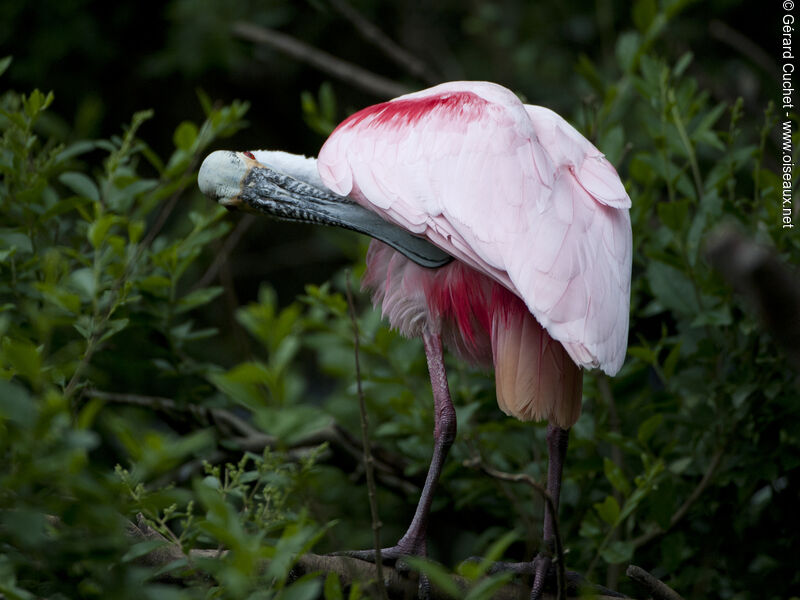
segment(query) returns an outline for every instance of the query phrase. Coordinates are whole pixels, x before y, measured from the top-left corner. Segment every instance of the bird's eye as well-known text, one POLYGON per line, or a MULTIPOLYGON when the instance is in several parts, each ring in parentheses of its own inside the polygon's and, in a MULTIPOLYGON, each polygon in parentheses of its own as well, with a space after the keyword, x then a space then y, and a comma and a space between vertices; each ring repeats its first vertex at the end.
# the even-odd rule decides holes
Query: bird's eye
POLYGON ((247 157, 253 160, 255 160, 255 157, 253 153, 249 151, 244 151, 243 154, 247 157))

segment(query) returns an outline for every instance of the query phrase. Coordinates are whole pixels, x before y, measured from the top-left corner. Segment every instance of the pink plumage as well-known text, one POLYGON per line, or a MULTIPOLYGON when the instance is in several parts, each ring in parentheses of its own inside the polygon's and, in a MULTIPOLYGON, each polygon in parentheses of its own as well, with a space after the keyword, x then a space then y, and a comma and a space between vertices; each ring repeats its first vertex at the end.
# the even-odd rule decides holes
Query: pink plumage
POLYGON ((408 336, 421 335, 424 326, 441 335, 445 343, 473 364, 494 365, 499 404, 502 410, 523 420, 546 419, 567 429, 579 416, 581 388, 580 367, 597 367, 612 375, 621 368, 627 343, 631 258, 630 200, 614 168, 589 141, 551 110, 522 104, 508 89, 486 82, 451 82, 364 109, 341 123, 321 149, 317 165, 323 183, 338 194, 348 195, 386 219, 430 241, 459 260, 439 269, 424 269, 379 242, 371 242, 365 283, 392 325, 408 336))

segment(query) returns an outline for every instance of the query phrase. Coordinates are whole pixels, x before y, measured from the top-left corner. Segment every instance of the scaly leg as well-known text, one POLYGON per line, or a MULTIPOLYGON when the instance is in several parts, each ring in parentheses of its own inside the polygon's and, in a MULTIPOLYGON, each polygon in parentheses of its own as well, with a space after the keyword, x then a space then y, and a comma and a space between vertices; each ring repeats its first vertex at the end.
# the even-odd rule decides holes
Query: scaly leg
MULTIPOLYGON (((429 332, 426 327, 423 333, 423 339, 433 393, 434 405, 434 451, 427 476, 415 514, 408 529, 395 546, 381 550, 382 560, 394 561, 408 555, 427 556, 426 532, 429 521, 429 515, 435 489, 439 479, 446 456, 456 436, 456 413, 450 397, 440 335, 429 332)), ((374 562, 375 558, 375 550, 366 550, 337 553, 374 562)))
MULTIPOLYGON (((547 490, 552 499, 556 511, 558 511, 563 466, 567 450, 569 431, 552 424, 548 424, 547 433, 547 441, 549 457, 548 464, 547 490)), ((554 522, 557 516, 551 513, 549 505, 545 503, 544 515, 543 540, 545 547, 545 553, 534 559, 534 580, 531 595, 531 600, 540 600, 548 572, 552 563, 551 557, 555 548, 554 522)))

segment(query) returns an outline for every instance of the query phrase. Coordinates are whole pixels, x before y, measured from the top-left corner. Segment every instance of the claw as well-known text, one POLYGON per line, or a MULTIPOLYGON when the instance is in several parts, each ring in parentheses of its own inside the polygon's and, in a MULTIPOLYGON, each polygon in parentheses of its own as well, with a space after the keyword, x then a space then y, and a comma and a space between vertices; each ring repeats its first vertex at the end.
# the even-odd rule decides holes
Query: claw
MULTIPOLYGON (((411 572, 410 566, 404 559, 409 556, 416 556, 425 557, 427 554, 425 547, 419 548, 407 548, 401 544, 381 550, 381 563, 388 566, 392 566, 398 572, 407 575, 411 572)), ((374 564, 376 561, 376 550, 356 550, 354 551, 338 551, 330 554, 334 556, 345 556, 369 562, 374 564)), ((426 575, 419 573, 418 596, 419 600, 430 600, 432 597, 432 590, 430 581, 426 575)))

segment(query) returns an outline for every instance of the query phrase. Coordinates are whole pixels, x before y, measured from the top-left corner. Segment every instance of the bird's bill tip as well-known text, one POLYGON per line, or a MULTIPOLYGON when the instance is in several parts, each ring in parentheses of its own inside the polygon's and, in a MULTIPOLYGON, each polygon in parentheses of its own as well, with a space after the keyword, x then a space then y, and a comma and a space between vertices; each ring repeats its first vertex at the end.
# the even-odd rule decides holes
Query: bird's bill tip
POLYGON ((242 190, 243 183, 250 169, 259 164, 250 152, 238 152, 221 150, 213 152, 206 157, 201 166, 198 175, 198 185, 202 193, 227 208, 232 209, 241 205, 240 195, 242 190))

